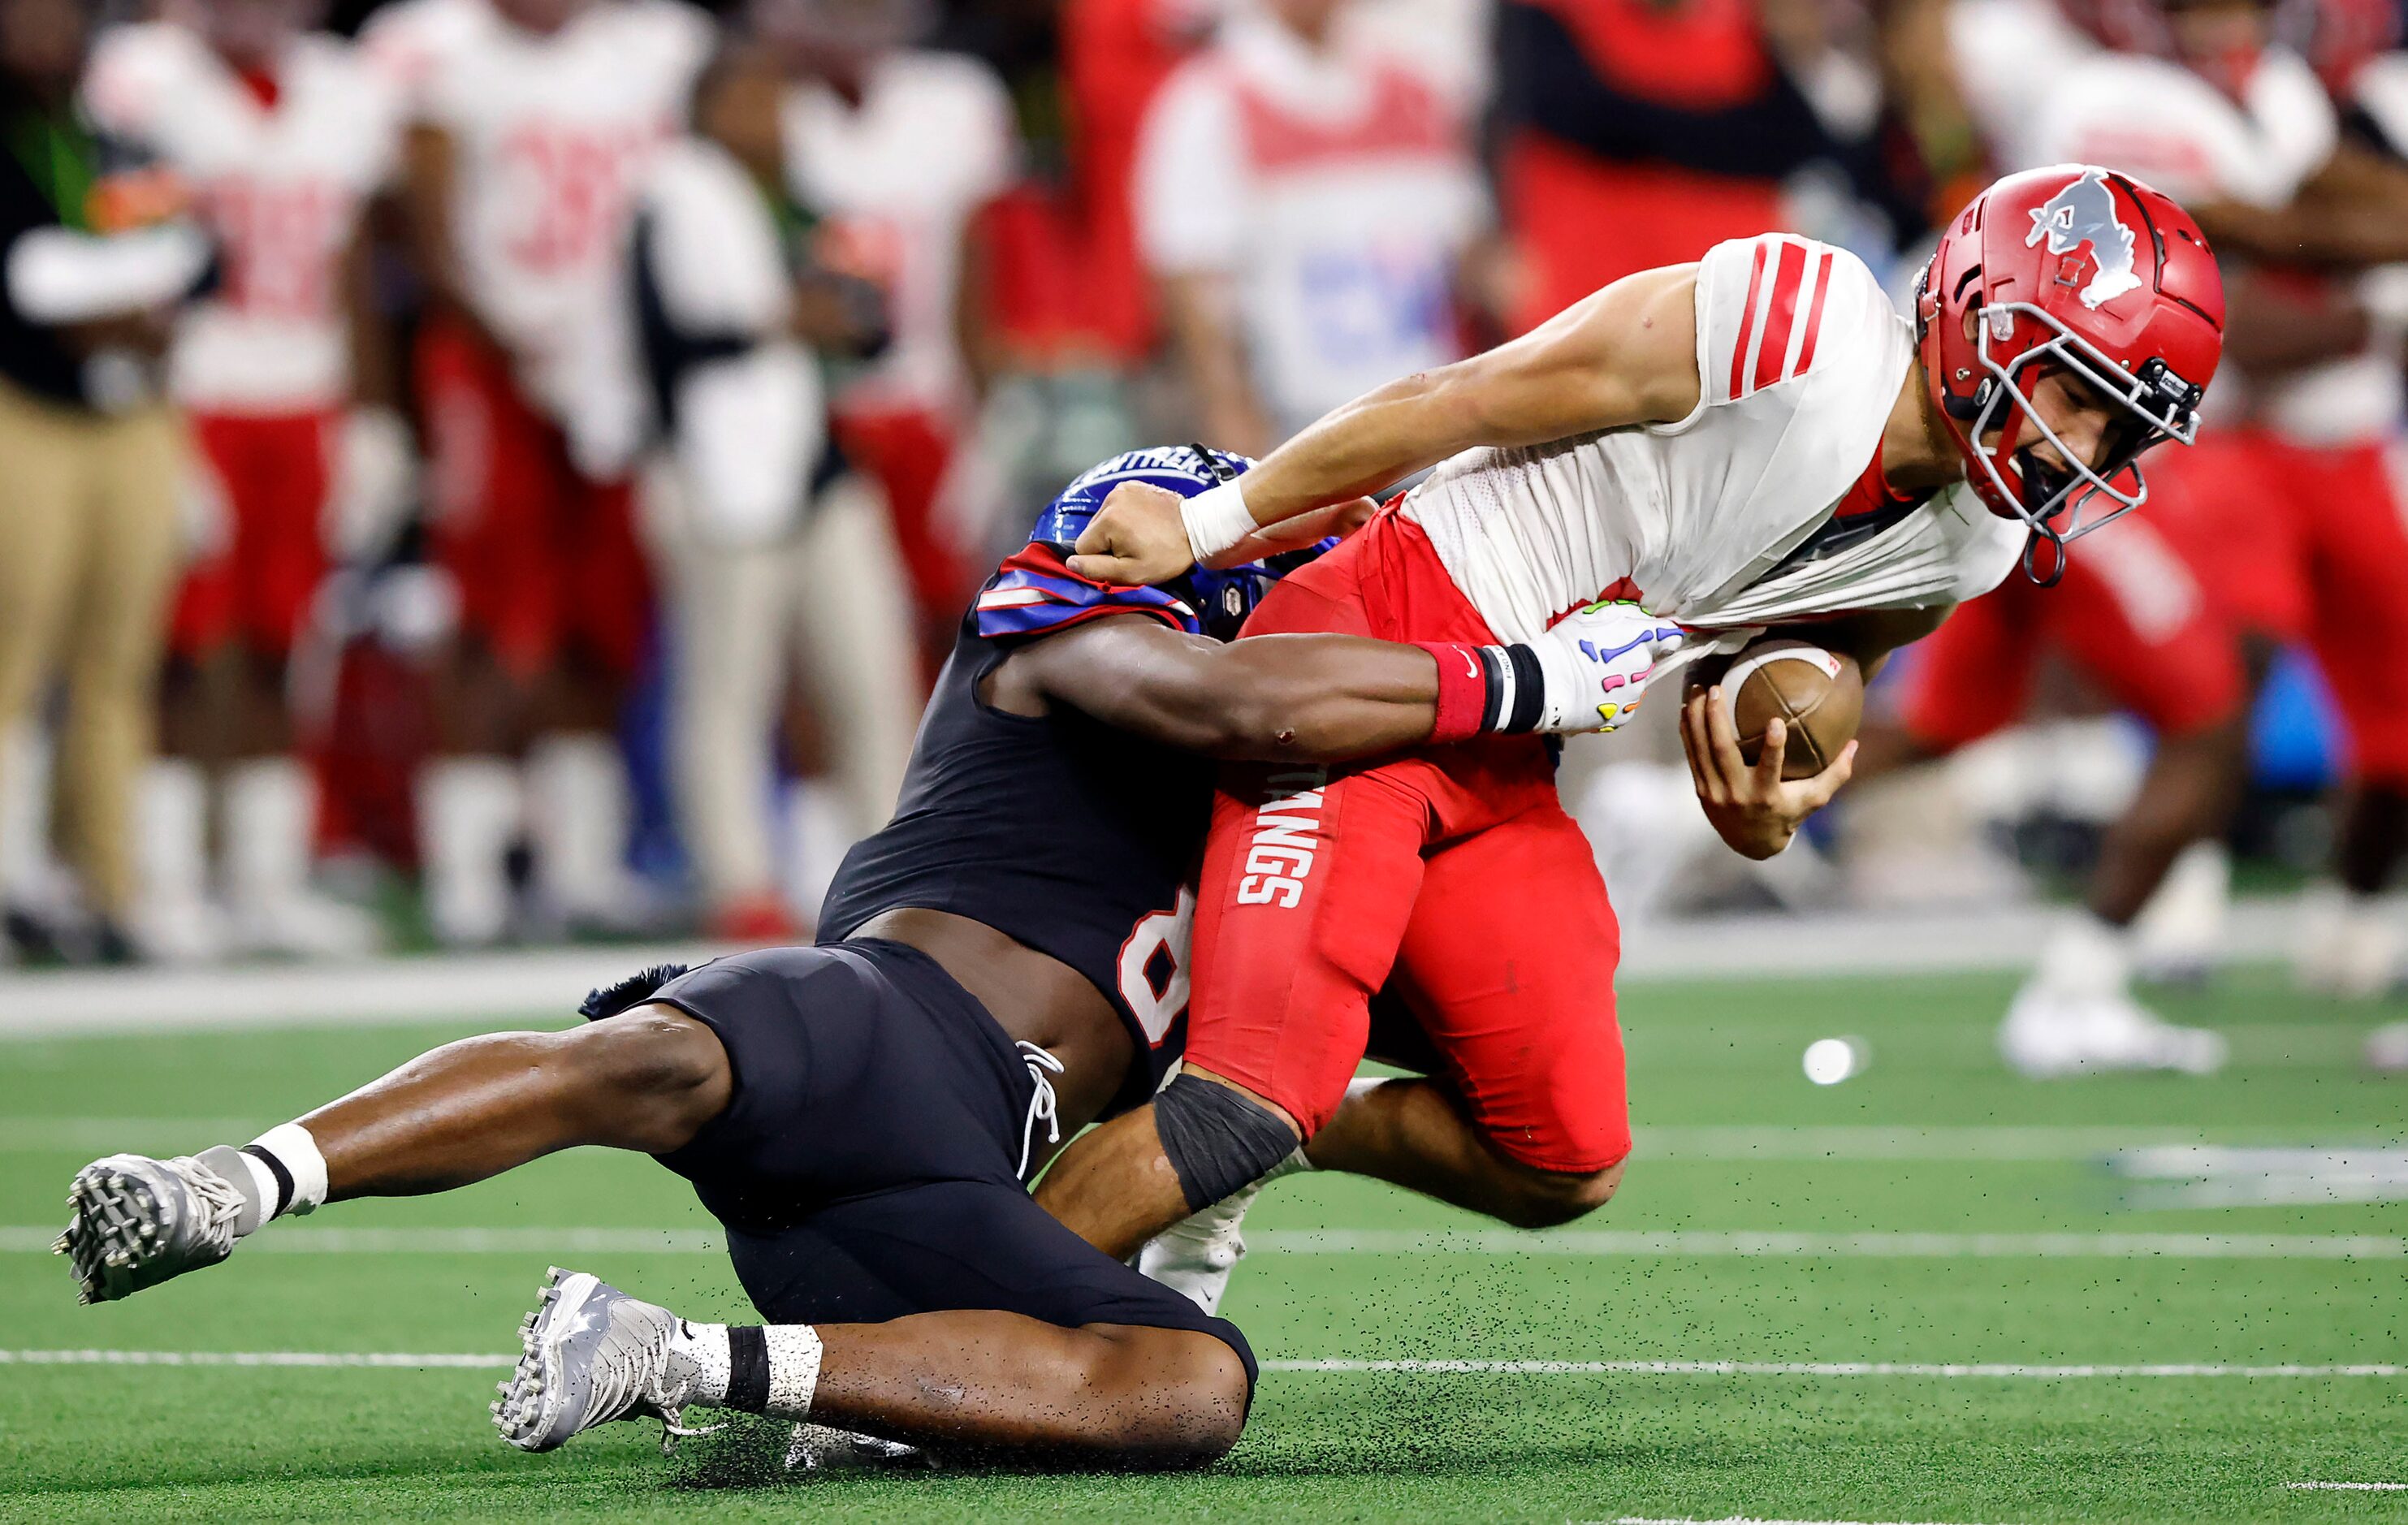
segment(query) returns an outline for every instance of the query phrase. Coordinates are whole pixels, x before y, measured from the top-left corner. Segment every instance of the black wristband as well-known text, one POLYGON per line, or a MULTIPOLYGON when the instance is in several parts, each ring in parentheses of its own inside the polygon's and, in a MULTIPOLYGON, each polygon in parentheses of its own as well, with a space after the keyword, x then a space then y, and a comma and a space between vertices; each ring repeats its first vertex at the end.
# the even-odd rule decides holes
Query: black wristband
POLYGON ((1535 648, 1526 644, 1474 648, 1483 665, 1485 691, 1480 727, 1480 734, 1525 734, 1536 729, 1543 712, 1543 670, 1535 648))
POLYGON ((771 1392, 770 1368, 764 1329, 758 1326, 730 1326, 728 1331, 731 1362, 725 1407, 756 1414, 765 1413, 771 1392))
POLYGON ((1544 710, 1544 674, 1537 649, 1527 644, 1516 644, 1505 648, 1515 673, 1512 710, 1503 728, 1509 734, 1524 734, 1537 729, 1544 710))
POLYGON ((1473 648, 1482 666, 1485 692, 1477 734, 1486 734, 1498 732, 1505 715, 1505 707, 1510 687, 1511 667, 1504 647, 1484 646, 1473 648))

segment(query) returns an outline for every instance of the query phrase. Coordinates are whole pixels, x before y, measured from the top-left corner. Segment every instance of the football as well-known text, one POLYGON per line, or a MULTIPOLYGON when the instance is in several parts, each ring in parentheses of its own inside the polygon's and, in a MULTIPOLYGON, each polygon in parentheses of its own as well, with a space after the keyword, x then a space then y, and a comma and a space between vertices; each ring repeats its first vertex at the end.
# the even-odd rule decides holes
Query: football
POLYGON ((1784 778, 1797 779, 1821 773, 1856 734, 1862 718, 1863 681, 1856 660, 1799 638, 1770 637, 1756 640, 1725 661, 1698 663, 1688 679, 1690 689, 1720 683, 1728 695, 1743 757, 1751 765, 1757 761, 1767 727, 1776 716, 1788 723, 1783 770, 1784 778))

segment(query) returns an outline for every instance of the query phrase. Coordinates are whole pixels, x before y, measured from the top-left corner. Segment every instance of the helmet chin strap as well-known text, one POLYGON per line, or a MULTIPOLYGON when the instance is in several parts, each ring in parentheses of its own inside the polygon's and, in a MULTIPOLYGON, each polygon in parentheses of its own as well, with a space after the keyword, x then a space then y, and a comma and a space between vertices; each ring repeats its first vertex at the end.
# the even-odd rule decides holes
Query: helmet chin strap
POLYGON ((2032 584, 2042 588, 2053 588, 2062 579, 2068 564, 2068 552, 2064 536, 2051 525, 2034 525, 2030 530, 2020 556, 2020 567, 2023 574, 2032 584), (2039 551, 2043 543, 2050 548, 2049 564, 2044 572, 2039 568, 2039 551))

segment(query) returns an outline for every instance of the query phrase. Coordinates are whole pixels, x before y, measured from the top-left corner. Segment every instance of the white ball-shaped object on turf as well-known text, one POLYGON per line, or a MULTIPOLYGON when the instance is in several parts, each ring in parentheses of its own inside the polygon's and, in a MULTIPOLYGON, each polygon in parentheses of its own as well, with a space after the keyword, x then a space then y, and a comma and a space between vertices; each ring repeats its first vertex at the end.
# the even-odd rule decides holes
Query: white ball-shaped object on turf
POLYGON ((1857 1045, 1845 1038, 1831 1037, 1817 1040, 1808 1046, 1804 1052, 1802 1067, 1806 1077, 1814 1084, 1822 1086, 1835 1085, 1851 1077, 1863 1068, 1863 1056, 1857 1045))

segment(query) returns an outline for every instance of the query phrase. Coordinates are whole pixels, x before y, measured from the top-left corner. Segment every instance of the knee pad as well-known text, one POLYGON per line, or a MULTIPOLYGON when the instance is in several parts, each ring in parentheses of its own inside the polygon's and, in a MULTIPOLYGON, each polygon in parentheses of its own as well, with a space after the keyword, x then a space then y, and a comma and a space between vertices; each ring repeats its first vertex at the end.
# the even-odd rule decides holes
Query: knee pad
POLYGON ((1165 1155, 1176 1174, 1190 1211, 1200 1211, 1260 1179, 1297 1147, 1297 1135, 1280 1116, 1233 1089, 1182 1073, 1154 1101, 1155 1126, 1165 1155))

